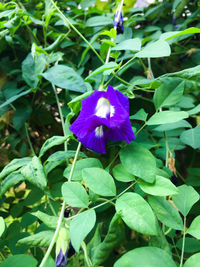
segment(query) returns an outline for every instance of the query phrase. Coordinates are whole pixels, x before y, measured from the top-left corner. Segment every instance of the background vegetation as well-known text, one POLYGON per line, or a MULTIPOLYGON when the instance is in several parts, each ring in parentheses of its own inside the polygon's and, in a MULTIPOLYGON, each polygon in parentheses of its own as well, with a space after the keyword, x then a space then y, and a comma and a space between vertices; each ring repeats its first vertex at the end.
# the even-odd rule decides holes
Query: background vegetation
POLYGON ((26 0, 16 1, 1 1, 0 8, 0 163, 1 170, 0 249, 1 266, 46 266, 51 267, 55 266, 56 253, 55 242, 58 250, 64 245, 67 251, 70 239, 76 253, 67 260, 69 266, 150 266, 171 267, 175 266, 194 267, 200 266, 200 204, 199 200, 200 184, 200 114, 200 51, 199 47, 200 35, 200 10, 199 1, 158 1, 146 7, 134 7, 135 1, 125 0, 122 10, 124 18, 124 33, 116 35, 113 25, 113 20, 119 1, 104 2, 99 0, 81 1, 26 0), (108 83, 130 98, 130 117, 136 139, 128 145, 124 142, 108 142, 107 153, 102 155, 81 147, 67 127, 78 117, 81 106, 81 100, 90 95, 94 89, 107 88, 108 83), (64 203, 60 212, 63 199, 64 203))

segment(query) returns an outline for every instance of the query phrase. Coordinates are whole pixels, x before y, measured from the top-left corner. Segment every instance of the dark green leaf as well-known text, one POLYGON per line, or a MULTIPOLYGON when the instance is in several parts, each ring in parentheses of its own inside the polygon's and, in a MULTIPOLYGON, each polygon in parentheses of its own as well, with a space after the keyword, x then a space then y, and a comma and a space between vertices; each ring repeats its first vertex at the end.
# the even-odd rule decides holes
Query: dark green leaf
POLYGON ((17 243, 18 245, 22 245, 26 244, 32 247, 36 246, 43 247, 47 247, 49 246, 54 234, 54 231, 44 231, 37 233, 19 240, 17 243))
POLYGON ((2 182, 1 184, 0 195, 1 197, 10 187, 14 186, 19 183, 25 180, 21 173, 18 171, 14 172, 13 172, 6 177, 2 182))
POLYGON ((45 141, 45 142, 42 147, 40 151, 39 157, 41 158, 45 153, 47 150, 54 146, 56 146, 62 144, 66 141, 68 137, 60 136, 54 136, 52 137, 45 141))
POLYGON ((43 72, 43 77, 55 85, 64 89, 65 89, 78 92, 84 92, 88 89, 87 88, 82 78, 71 68, 67 66, 63 65, 56 65, 48 69, 44 74, 43 72))

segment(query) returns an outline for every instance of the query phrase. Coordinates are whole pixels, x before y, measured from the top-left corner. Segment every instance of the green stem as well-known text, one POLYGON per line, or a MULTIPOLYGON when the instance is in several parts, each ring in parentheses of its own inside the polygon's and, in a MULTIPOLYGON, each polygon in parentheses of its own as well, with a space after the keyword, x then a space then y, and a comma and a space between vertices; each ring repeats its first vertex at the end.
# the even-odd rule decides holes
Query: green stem
POLYGON ((32 145, 28 131, 28 126, 26 122, 25 124, 25 129, 27 140, 29 144, 31 151, 34 156, 36 156, 34 149, 32 145))
POLYGON ((57 216, 56 212, 54 208, 51 203, 50 199, 47 195, 47 201, 52 212, 54 216, 57 216))
POLYGON ((180 267, 184 266, 183 265, 184 252, 185 242, 186 228, 186 216, 184 216, 184 225, 183 234, 182 247, 181 256, 180 263, 180 267))
POLYGON ((51 2, 54 6, 64 21, 65 22, 68 24, 66 26, 70 25, 71 28, 84 40, 91 49, 96 55, 103 64, 104 64, 104 61, 98 53, 94 48, 87 40, 78 30, 69 20, 68 18, 64 16, 64 15, 57 6, 54 2, 53 0, 50 0, 51 2))
POLYGON ((82 247, 84 254, 85 260, 87 264, 88 267, 92 267, 92 263, 89 257, 88 258, 87 248, 85 243, 83 240, 81 247, 82 245, 82 247))
POLYGON ((136 132, 135 136, 137 136, 142 129, 146 126, 146 123, 144 123, 140 129, 136 132))
MULTIPOLYGON (((64 215, 64 214, 66 203, 64 200, 62 206, 58 221, 56 229, 53 237, 50 244, 42 261, 39 267, 43 267, 45 264, 52 250, 57 238, 62 222, 64 215)), ((68 181, 71 181, 73 174, 74 170, 78 155, 79 151, 80 151, 81 143, 79 142, 76 152, 74 160, 72 164, 72 167, 70 172, 68 181)))
POLYGON ((167 136, 166 132, 164 132, 165 142, 166 152, 166 156, 165 167, 168 167, 168 163, 169 153, 169 148, 168 143, 167 136))
MULTIPOLYGON (((60 117, 63 131, 64 136, 67 137, 67 135, 65 129, 65 125, 63 115, 60 104, 56 89, 54 84, 52 84, 52 87, 55 95, 56 101, 57 104, 60 117)), ((64 148, 66 152, 67 150, 67 140, 64 144, 64 148)))
POLYGON ((43 267, 45 264, 51 252, 51 250, 52 250, 57 238, 62 222, 64 214, 66 204, 64 200, 62 206, 62 207, 58 221, 56 231, 55 230, 54 235, 49 246, 43 259, 40 265, 39 266, 39 267, 43 267))
POLYGON ((148 68, 150 72, 152 79, 154 79, 154 77, 151 66, 151 60, 152 59, 148 58, 148 68))

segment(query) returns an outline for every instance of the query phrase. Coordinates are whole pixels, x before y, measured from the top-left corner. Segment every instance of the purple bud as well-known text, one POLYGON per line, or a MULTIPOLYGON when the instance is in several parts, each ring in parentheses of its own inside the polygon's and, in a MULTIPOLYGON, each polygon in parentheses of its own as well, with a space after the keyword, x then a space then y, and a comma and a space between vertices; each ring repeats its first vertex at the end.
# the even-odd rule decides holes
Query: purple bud
POLYGON ((114 18, 113 27, 117 30, 117 34, 120 34, 124 32, 123 21, 123 17, 121 12, 120 11, 120 15, 118 11, 117 11, 114 16, 114 18))
POLYGON ((61 248, 60 251, 56 258, 56 267, 65 267, 67 263, 67 250, 64 256, 63 252, 61 248))

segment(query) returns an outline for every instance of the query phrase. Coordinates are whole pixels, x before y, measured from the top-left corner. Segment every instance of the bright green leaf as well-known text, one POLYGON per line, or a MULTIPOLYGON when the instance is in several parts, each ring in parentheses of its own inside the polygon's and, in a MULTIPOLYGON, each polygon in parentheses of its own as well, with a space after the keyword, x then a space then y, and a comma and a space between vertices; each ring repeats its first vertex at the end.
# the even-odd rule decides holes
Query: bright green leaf
POLYGON ((166 107, 174 105, 179 102, 183 94, 184 88, 184 81, 181 82, 181 79, 175 78, 166 78, 159 88, 156 89, 153 100, 155 105, 156 109, 158 109, 162 107, 166 107))
POLYGON ((200 239, 200 215, 196 217, 192 222, 187 232, 191 235, 198 239, 200 239))
POLYGON ((186 217, 192 207, 199 199, 199 195, 196 191, 192 186, 183 185, 178 187, 179 193, 173 196, 172 198, 174 203, 180 212, 186 217))
POLYGON ((123 166, 122 164, 119 164, 115 166, 112 171, 113 173, 114 178, 119 181, 124 182, 129 182, 134 180, 136 178, 133 175, 128 172, 127 171, 123 166))
POLYGON ((47 150, 54 146, 56 146, 62 144, 66 141, 68 137, 60 136, 54 136, 52 137, 45 141, 45 142, 42 147, 40 151, 39 157, 41 158, 45 153, 47 150))
POLYGON ((183 223, 179 213, 178 212, 172 205, 172 204, 163 197, 148 196, 148 201, 151 206, 157 217, 162 223, 171 228, 178 230, 183 230, 183 223))
POLYGON ((83 168, 82 175, 83 179, 86 184, 94 193, 104 196, 112 196, 116 195, 116 189, 114 181, 112 177, 109 173, 102 169, 98 168, 85 168, 84 170, 83 168))
POLYGON ((76 182, 65 182, 62 186, 62 194, 64 199, 67 204, 73 207, 84 208, 86 208, 88 205, 89 200, 88 197, 87 193, 84 188, 80 183, 76 182))
POLYGON ((5 229, 5 223, 3 217, 0 217, 0 237, 1 237, 5 229))
POLYGON ((171 257, 167 252, 159 248, 155 247, 141 247, 130 251, 126 253, 122 256, 115 262, 114 267, 148 267, 174 267, 178 266, 176 264, 171 257))
POLYGON ((10 266, 17 267, 36 267, 37 265, 37 260, 31 256, 29 255, 22 254, 18 254, 18 255, 9 256, 9 257, 2 262, 1 262, 0 266, 3 267, 12 267, 10 266))
POLYGON ((146 193, 151 195, 160 196, 164 196, 176 194, 178 193, 178 190, 169 179, 160 176, 156 176, 156 179, 154 183, 152 184, 146 182, 141 180, 139 181, 139 185, 142 190, 146 193))
POLYGON ((121 149, 120 153, 120 157, 122 164, 124 167, 129 173, 134 175, 146 181, 147 182, 154 182, 154 181, 156 177, 156 161, 154 157, 149 150, 142 146, 135 143, 132 143, 121 149))
POLYGON ((180 137, 181 142, 190 146, 195 149, 196 149, 200 147, 200 126, 196 126, 195 128, 187 130, 182 133, 180 137))
POLYGON ((132 229, 140 233, 146 234, 149 235, 156 235, 157 233, 156 223, 156 219, 152 210, 147 202, 138 194, 129 192, 124 194, 116 200, 116 209, 117 213, 121 216, 124 222, 132 229))
POLYGON ((169 45, 166 41, 162 40, 158 40, 157 42, 151 43, 146 46, 139 52, 135 54, 136 57, 143 58, 157 58, 170 56, 171 52, 170 46, 169 45))
POLYGON ((105 71, 109 71, 108 70, 112 72, 113 70, 117 69, 119 65, 115 62, 110 62, 106 64, 105 64, 93 71, 90 75, 85 78, 85 80, 89 79, 95 75, 96 75, 105 71))
POLYGON ((72 243, 73 248, 78 252, 81 244, 84 239, 92 229, 94 227, 96 220, 96 215, 95 211, 91 209, 92 210, 88 210, 81 213, 71 220, 70 227, 70 239, 72 243))
POLYGON ((187 259, 183 266, 184 267, 200 267, 200 253, 197 253, 193 255, 187 259))
POLYGON ((140 51, 141 47, 141 40, 139 38, 136 38, 132 39, 128 39, 121 42, 111 49, 114 50, 127 50, 136 51, 140 51))
POLYGON ((148 125, 157 125, 161 124, 172 123, 177 122, 183 119, 188 118, 188 113, 184 111, 163 111, 156 113, 145 123, 148 125))

